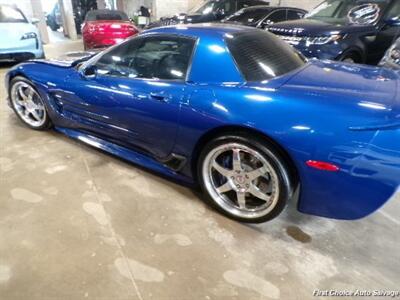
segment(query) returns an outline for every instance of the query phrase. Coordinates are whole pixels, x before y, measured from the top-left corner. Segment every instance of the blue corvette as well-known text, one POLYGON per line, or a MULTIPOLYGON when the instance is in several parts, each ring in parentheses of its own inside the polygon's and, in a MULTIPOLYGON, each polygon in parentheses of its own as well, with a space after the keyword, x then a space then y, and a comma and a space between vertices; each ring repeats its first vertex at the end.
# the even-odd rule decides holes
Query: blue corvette
POLYGON ((400 183, 400 98, 398 89, 399 77, 393 71, 371 67, 357 66, 335 62, 308 61, 278 38, 261 30, 237 26, 201 24, 166 27, 146 31, 140 35, 94 56, 90 54, 51 61, 38 60, 16 66, 5 76, 11 106, 19 118, 31 129, 44 130, 53 127, 62 133, 184 183, 201 186, 207 201, 219 211, 234 219, 245 222, 264 222, 277 216, 292 198, 296 187, 300 186, 299 212, 338 219, 359 219, 377 210, 395 193, 400 183))

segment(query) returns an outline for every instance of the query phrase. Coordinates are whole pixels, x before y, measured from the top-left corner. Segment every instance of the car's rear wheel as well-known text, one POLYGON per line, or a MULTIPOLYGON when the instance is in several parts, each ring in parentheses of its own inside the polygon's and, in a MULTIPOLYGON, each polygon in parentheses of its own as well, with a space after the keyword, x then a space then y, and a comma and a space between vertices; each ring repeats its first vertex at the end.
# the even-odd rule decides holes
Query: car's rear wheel
POLYGON ((23 77, 18 76, 13 79, 10 83, 9 96, 10 94, 11 105, 13 109, 19 118, 24 124, 33 129, 38 130, 43 130, 47 129, 51 127, 51 121, 49 117, 43 100, 40 95, 34 87, 30 81, 23 77))
POLYGON ((290 197, 292 189, 290 182, 288 169, 280 154, 269 144, 248 135, 230 135, 216 138, 204 147, 199 159, 198 174, 199 181, 208 202, 221 212, 231 218, 242 222, 259 223, 273 219, 281 213, 290 197))
POLYGON ((362 60, 358 54, 354 52, 347 52, 349 53, 344 53, 339 59, 340 61, 350 63, 362 63, 362 60))

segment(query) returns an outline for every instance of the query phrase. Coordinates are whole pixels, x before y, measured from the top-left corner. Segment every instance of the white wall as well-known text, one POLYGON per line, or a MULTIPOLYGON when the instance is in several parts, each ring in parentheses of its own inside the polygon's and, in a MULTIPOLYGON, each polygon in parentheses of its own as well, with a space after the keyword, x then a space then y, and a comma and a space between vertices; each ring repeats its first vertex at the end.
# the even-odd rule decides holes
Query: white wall
POLYGON ((4 4, 13 5, 15 4, 18 8, 22 10, 23 12, 29 19, 32 18, 33 14, 31 2, 31 0, 0 0, 0 4, 4 4))
POLYGON ((271 6, 272 5, 289 6, 301 8, 308 10, 310 10, 315 7, 323 1, 321 0, 268 0, 271 2, 271 6))

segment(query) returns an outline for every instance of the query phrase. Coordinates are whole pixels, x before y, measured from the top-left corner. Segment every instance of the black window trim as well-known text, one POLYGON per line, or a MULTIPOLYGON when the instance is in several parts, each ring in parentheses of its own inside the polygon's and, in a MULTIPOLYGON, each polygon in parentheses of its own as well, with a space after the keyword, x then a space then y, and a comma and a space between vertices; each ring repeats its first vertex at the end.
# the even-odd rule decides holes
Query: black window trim
POLYGON ((128 39, 122 43, 108 49, 98 57, 94 61, 84 67, 86 68, 91 65, 95 65, 103 56, 112 51, 112 50, 130 42, 134 40, 156 37, 168 37, 186 39, 194 41, 192 52, 190 56, 185 78, 183 79, 172 79, 150 78, 135 78, 125 77, 117 75, 113 75, 103 74, 100 76, 118 78, 122 78, 132 80, 163 82, 188 83, 191 73, 193 60, 195 56, 197 48, 199 42, 199 38, 197 37, 180 34, 160 33, 147 33, 149 34, 144 34, 128 39))

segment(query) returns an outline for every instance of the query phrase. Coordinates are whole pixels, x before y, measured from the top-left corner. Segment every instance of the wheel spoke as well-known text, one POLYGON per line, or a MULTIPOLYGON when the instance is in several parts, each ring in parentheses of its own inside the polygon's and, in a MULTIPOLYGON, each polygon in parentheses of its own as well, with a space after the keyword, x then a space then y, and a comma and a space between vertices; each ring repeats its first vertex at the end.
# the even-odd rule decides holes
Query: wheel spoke
POLYGON ((245 193, 239 192, 235 193, 237 194, 237 198, 238 204, 241 209, 245 209, 246 207, 246 200, 245 193))
POLYGON ((216 189, 219 193, 224 193, 229 191, 232 190, 232 187, 230 183, 228 182, 227 182, 221 186, 220 187, 216 189))
POLYGON ((28 101, 32 101, 33 100, 34 90, 31 88, 29 88, 29 93, 28 91, 27 99, 28 101))
POLYGON ((228 177, 229 176, 231 171, 227 169, 226 169, 219 164, 218 162, 214 161, 212 165, 212 167, 216 170, 222 175, 226 177, 228 177))
POLYGON ((23 113, 24 116, 28 118, 30 118, 30 113, 26 108, 23 113))
POLYGON ((33 110, 31 113, 34 118, 35 119, 37 120, 35 121, 40 121, 41 119, 41 118, 37 110, 33 110))
POLYGON ((23 87, 21 87, 23 86, 19 87, 17 93, 18 91, 19 96, 23 99, 22 100, 26 101, 28 99, 27 94, 26 96, 23 90, 23 87))
POLYGON ((247 174, 250 180, 253 180, 261 176, 265 175, 268 171, 266 167, 264 166, 262 167, 257 169, 249 172, 247 174))
POLYGON ((235 171, 240 171, 242 170, 241 163, 240 153, 240 149, 235 148, 235 149, 231 150, 233 151, 232 161, 233 169, 235 171))
POLYGON ((270 196, 269 196, 261 191, 259 188, 254 185, 251 185, 248 191, 250 193, 254 196, 258 198, 267 202, 270 200, 270 196))

